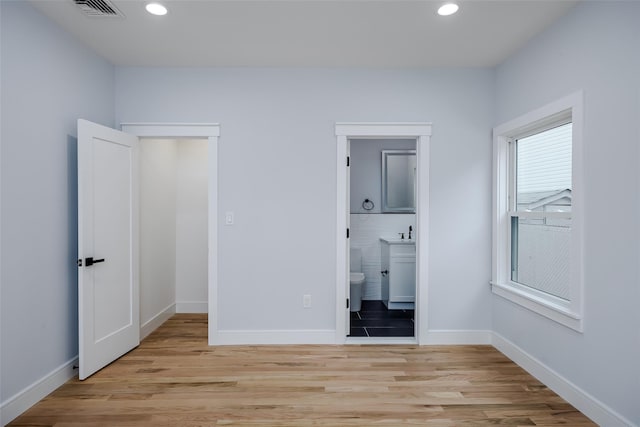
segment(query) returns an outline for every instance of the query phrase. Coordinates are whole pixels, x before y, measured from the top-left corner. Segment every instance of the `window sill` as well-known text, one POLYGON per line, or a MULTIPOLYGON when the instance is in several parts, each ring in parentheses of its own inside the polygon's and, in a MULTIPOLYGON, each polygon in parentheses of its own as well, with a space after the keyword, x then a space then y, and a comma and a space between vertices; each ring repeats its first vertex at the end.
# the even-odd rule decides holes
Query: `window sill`
POLYGON ((581 315, 572 311, 568 307, 545 298, 507 284, 503 284, 491 282, 493 293, 521 306, 574 330, 579 332, 583 332, 583 320, 581 315))

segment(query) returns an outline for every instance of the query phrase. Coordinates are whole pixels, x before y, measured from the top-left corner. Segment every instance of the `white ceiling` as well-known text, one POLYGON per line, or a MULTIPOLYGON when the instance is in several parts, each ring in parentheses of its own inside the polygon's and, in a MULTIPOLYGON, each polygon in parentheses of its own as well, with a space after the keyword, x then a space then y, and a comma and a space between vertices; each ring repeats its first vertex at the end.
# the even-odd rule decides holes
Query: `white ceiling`
POLYGON ((84 15, 71 0, 30 0, 36 7, 89 46, 115 64, 130 66, 189 66, 346 67, 483 67, 497 65, 576 4, 575 0, 473 0, 459 1, 461 8, 457 14, 449 17, 439 17, 435 12, 441 1, 421 0, 159 0, 170 9, 165 17, 150 16, 144 9, 146 2, 138 0, 111 0, 124 14, 125 18, 91 18, 84 15))

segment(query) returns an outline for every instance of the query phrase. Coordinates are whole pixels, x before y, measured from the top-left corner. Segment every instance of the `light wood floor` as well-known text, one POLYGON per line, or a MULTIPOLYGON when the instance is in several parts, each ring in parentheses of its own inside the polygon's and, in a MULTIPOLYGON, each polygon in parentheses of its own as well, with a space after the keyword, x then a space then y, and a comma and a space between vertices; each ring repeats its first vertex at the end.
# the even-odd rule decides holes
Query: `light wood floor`
POLYGON ((10 426, 214 426, 218 425, 279 426, 387 426, 413 425, 434 426, 475 426, 498 425, 525 426, 594 426, 587 418, 496 350, 490 346, 359 346, 207 346, 206 315, 176 315, 141 343, 139 347, 85 381, 71 380, 13 422, 10 426))

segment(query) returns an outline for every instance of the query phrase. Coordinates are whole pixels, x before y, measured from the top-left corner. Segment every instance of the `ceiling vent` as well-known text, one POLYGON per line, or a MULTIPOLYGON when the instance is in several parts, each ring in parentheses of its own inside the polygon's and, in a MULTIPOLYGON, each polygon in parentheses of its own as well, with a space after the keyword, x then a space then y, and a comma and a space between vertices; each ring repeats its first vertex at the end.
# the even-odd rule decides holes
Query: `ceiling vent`
POLYGON ((73 0, 74 2, 80 9, 84 14, 90 17, 125 17, 120 10, 118 10, 112 2, 108 0, 73 0))

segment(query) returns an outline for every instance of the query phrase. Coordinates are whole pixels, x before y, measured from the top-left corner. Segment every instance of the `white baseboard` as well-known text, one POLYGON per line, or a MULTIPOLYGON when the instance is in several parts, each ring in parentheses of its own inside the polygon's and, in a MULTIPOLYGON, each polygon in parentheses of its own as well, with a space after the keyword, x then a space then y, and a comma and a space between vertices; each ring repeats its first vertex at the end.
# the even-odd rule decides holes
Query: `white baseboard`
POLYGON ((72 367, 78 364, 78 360, 77 357, 65 363, 5 401, 0 406, 0 423, 4 426, 16 418, 42 399, 72 378, 76 375, 76 370, 72 367))
POLYGON ((524 350, 494 331, 492 339, 493 346, 572 405, 600 426, 615 427, 639 427, 628 420, 603 403, 583 390, 537 359, 528 354, 524 350))
MULTIPOLYGON (((219 330, 215 335, 209 345, 235 345, 270 344, 274 345, 283 344, 336 344, 336 330, 219 330)), ((428 332, 426 341, 419 344, 423 345, 492 345, 492 331, 462 330, 437 330, 428 332)), ((389 344, 391 340, 385 340, 380 343, 389 344)), ((369 338, 366 343, 373 343, 369 338)), ((406 343, 414 343, 413 339, 406 343)), ((349 342, 354 343, 358 340, 349 342)))
POLYGON ((168 306, 142 325, 140 332, 140 338, 141 340, 145 338, 160 326, 174 314, 176 313, 176 304, 171 304, 168 306))
POLYGON ((176 302, 175 307, 176 305, 175 312, 178 313, 208 313, 208 304, 205 300, 204 302, 198 301, 182 301, 180 302, 176 302))
POLYGON ((492 344, 492 332, 487 330, 429 330, 426 335, 426 339, 424 342, 420 342, 420 345, 488 345, 492 344))
POLYGON ((335 344, 335 330, 219 330, 213 340, 212 345, 269 345, 292 344, 335 344))

